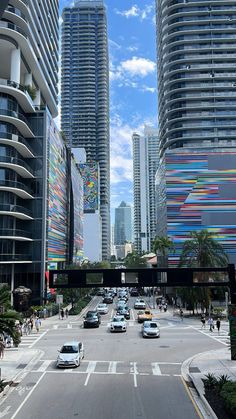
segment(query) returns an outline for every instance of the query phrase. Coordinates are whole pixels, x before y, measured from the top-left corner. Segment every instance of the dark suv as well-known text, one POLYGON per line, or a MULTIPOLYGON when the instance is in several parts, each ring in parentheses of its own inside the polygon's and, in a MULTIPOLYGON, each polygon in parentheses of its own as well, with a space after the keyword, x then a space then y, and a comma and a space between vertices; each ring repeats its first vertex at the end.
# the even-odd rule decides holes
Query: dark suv
POLYGON ((99 325, 101 322, 101 317, 99 313, 95 310, 88 311, 84 317, 84 328, 95 327, 99 327, 99 325))

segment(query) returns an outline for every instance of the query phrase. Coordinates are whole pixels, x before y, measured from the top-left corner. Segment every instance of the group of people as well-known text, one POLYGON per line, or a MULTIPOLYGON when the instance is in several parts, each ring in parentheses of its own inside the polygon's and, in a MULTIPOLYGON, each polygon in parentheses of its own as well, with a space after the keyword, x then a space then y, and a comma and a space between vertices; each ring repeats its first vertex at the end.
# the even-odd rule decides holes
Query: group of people
MULTIPOLYGON (((213 332, 215 325, 219 334, 220 331, 221 323, 220 318, 217 318, 216 323, 214 323, 214 321, 212 317, 210 316, 207 321, 207 323, 209 327, 209 331, 212 332, 213 332)), ((201 318, 202 328, 205 329, 206 327, 206 319, 205 314, 202 314, 201 318)))
POLYGON ((156 300, 158 307, 161 313, 163 309, 164 312, 168 311, 167 310, 167 303, 163 298, 161 301, 157 298, 156 300))

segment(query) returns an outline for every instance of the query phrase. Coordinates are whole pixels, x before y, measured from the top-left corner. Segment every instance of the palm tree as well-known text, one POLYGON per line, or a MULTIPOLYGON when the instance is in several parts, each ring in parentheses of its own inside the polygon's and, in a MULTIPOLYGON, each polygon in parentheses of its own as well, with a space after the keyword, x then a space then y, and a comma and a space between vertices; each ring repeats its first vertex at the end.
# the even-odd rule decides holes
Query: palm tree
POLYGON ((170 250, 174 250, 174 244, 172 240, 169 237, 165 236, 156 236, 153 243, 153 250, 157 255, 157 263, 160 265, 158 266, 167 266, 168 264, 168 254, 170 250), (158 263, 158 259, 159 259, 159 263, 158 263))
POLYGON ((9 335, 13 338, 13 341, 18 339, 17 338, 17 331, 15 325, 16 320, 20 320, 20 315, 16 311, 9 309, 10 305, 10 291, 7 285, 4 285, 0 286, 0 309, 1 307, 0 314, 0 335, 3 335, 5 333, 9 335))
POLYGON ((197 232, 190 232, 190 239, 185 241, 183 247, 180 259, 179 266, 200 267, 224 267, 228 265, 228 258, 221 244, 216 241, 208 230, 204 230, 197 232))

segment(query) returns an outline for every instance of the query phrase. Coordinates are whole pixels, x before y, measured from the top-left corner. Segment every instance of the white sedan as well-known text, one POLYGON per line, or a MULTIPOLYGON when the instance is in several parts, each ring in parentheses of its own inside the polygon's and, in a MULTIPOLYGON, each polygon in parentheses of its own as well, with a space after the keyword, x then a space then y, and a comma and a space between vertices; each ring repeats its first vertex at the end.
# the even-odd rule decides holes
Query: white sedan
POLYGON ((82 342, 72 341, 68 342, 66 342, 62 347, 57 358, 56 365, 58 367, 77 367, 79 366, 81 361, 84 357, 84 347, 82 342))
POLYGON ((144 300, 142 299, 136 299, 134 304, 134 308, 137 309, 144 309, 145 311, 146 307, 146 304, 144 300))
POLYGON ((110 327, 110 331, 113 332, 126 332, 127 328, 126 323, 124 316, 121 316, 117 315, 115 316, 114 316, 111 322, 110 327))
POLYGON ((101 314, 107 314, 109 310, 108 311, 108 307, 106 303, 99 303, 96 308, 97 311, 101 314))
POLYGON ((160 330, 158 326, 157 322, 151 321, 144 321, 142 328, 142 336, 145 337, 155 337, 159 338, 160 336, 160 330))

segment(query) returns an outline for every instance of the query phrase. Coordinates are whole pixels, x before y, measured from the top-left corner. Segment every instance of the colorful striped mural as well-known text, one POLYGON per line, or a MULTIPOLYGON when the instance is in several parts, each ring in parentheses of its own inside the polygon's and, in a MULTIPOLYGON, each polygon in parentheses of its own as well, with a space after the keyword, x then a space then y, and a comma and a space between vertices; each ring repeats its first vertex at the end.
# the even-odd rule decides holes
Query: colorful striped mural
POLYGON ((189 149, 184 151, 172 150, 167 152, 161 163, 156 179, 158 210, 157 216, 161 221, 158 227, 158 234, 166 234, 173 239, 176 247, 176 253, 170 256, 170 264, 176 264, 179 258, 183 242, 188 238, 191 231, 197 230, 208 229, 214 236, 224 247, 232 263, 236 263, 236 153, 235 149, 215 150, 197 150, 189 149))

